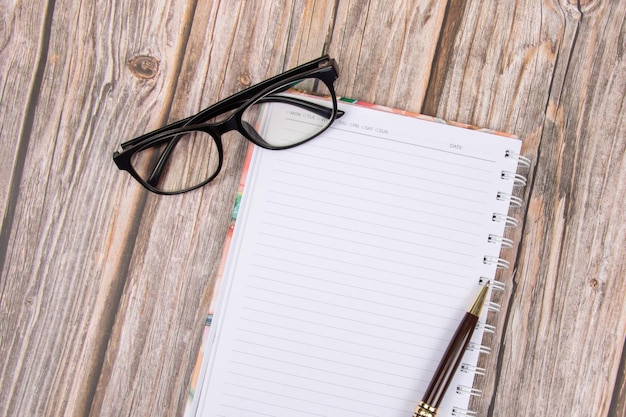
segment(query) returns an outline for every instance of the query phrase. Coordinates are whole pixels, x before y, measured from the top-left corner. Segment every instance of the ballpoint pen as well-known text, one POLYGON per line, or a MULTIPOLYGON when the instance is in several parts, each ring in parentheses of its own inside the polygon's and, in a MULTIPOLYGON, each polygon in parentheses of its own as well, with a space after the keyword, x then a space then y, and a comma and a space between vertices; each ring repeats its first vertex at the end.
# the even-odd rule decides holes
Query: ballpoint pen
POLYGON ((436 371, 422 399, 416 408, 413 417, 435 417, 442 400, 454 375, 460 364, 464 353, 469 343, 475 328, 488 292, 488 283, 481 290, 471 307, 466 313, 458 327, 442 358, 436 371))

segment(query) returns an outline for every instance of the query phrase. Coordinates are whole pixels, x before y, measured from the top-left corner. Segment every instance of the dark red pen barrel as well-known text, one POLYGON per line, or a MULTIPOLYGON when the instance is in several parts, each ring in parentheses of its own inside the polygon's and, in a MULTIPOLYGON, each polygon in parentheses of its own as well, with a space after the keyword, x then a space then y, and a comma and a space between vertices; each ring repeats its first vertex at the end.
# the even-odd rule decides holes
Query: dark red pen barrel
POLYGON ((438 408, 461 362, 479 318, 471 313, 466 313, 462 321, 456 331, 442 358, 433 378, 430 383, 423 398, 423 401, 433 407, 438 408))

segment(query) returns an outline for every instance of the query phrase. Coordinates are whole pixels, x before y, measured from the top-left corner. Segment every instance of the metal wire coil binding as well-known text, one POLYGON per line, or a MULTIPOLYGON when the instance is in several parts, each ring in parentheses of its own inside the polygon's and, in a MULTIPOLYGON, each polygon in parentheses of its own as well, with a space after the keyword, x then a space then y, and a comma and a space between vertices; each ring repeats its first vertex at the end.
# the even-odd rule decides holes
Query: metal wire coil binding
POLYGON ((506 193, 502 192, 498 192, 496 198, 497 200, 502 201, 509 202, 510 205, 514 207, 522 207, 523 203, 523 200, 519 197, 506 193))
POLYGON ((523 156, 515 152, 508 150, 505 153, 505 158, 509 159, 513 159, 517 160, 519 166, 523 166, 524 167, 529 168, 531 164, 531 159, 523 156))
POLYGON ((523 175, 508 171, 502 171, 501 174, 501 178, 504 180, 513 181, 513 185, 516 186, 526 186, 527 184, 527 178, 523 175))
POLYGON ((490 256, 486 255, 485 257, 484 255, 483 263, 487 265, 494 265, 499 269, 509 269, 510 265, 510 262, 504 259, 498 257, 490 256))
POLYGON ((513 217, 503 214, 497 213, 493 213, 492 217, 492 221, 497 222, 503 222, 505 223, 505 227, 517 227, 519 223, 517 219, 513 217))
POLYGON ((458 385, 456 391, 459 394, 464 394, 474 396, 482 396, 483 391, 479 389, 462 385, 458 385))
POLYGON ((490 243, 499 244, 504 248, 511 248, 514 246, 514 242, 512 239, 504 238, 504 237, 492 234, 489 234, 488 238, 488 242, 490 243))

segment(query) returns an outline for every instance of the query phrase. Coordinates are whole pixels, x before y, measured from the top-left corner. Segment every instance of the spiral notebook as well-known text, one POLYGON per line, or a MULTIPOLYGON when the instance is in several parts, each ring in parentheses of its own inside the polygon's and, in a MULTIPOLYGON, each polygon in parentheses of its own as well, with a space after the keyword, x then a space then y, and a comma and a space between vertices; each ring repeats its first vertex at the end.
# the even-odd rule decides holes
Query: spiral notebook
MULTIPOLYGON (((513 137, 359 103, 339 103, 346 114, 318 138, 290 150, 270 151, 255 147, 247 160, 240 203, 217 283, 215 311, 202 350, 187 415, 207 417, 269 416, 390 417, 411 416, 456 328, 481 285, 492 281, 491 291, 504 285, 494 279, 497 269, 509 266, 500 256, 501 249, 514 243, 505 237, 505 228, 517 224, 508 214, 510 205, 522 205, 513 188, 525 185, 525 178, 516 171, 530 161, 520 155, 521 141, 513 137)), ((479 392, 473 388, 479 355, 490 350, 481 344, 483 332, 494 330, 484 322, 489 311, 499 307, 489 302, 438 416, 475 415, 468 410, 469 398, 479 392)), ((280 107, 262 117, 263 129, 278 129, 280 107)))

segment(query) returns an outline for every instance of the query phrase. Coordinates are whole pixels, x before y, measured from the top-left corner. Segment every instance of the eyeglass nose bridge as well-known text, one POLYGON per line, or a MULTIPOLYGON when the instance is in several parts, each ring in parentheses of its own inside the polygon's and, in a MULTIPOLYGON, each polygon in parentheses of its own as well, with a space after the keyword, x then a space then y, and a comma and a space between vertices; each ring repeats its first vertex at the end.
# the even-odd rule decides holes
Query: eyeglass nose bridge
POLYGON ((221 141, 221 136, 228 132, 235 131, 239 132, 245 138, 255 144, 260 144, 265 142, 255 129, 251 124, 241 119, 239 112, 236 112, 228 117, 227 119, 215 124, 210 125, 203 129, 217 141, 221 141))
POLYGON ((216 123, 211 124, 206 127, 206 132, 214 136, 220 137, 226 133, 234 130, 241 131, 238 114, 240 112, 235 112, 227 117, 226 119, 216 123))
POLYGON ((225 120, 205 126, 202 130, 209 134, 217 141, 221 141, 221 136, 228 132, 235 131, 239 132, 245 138, 255 144, 261 144, 265 142, 252 125, 241 118, 241 111, 237 111, 227 117, 225 120))

